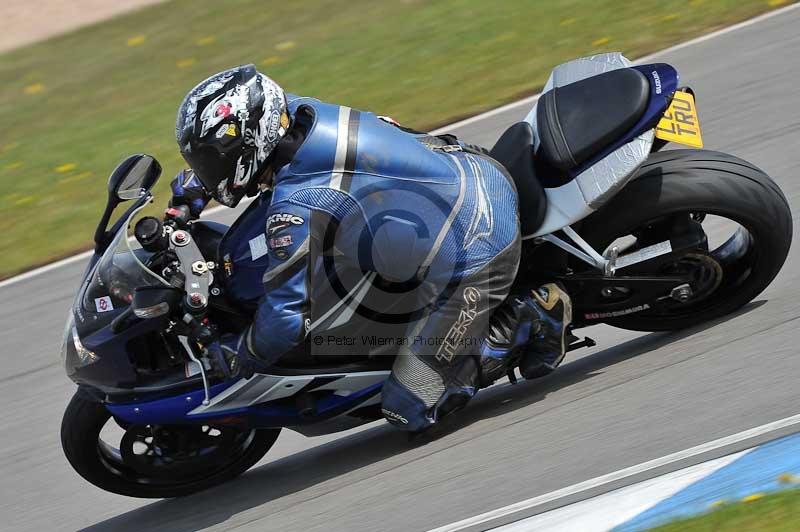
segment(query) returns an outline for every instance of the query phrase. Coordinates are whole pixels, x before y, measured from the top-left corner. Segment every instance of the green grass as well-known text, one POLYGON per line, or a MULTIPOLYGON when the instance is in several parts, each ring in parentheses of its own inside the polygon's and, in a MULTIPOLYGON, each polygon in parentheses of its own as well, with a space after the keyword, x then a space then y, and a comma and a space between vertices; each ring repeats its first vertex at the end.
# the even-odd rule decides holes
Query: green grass
POLYGON ((706 514, 688 519, 676 521, 652 530, 659 532, 721 532, 725 531, 748 532, 794 532, 800 529, 800 488, 769 495, 751 502, 741 502, 725 506, 706 514))
POLYGON ((511 0, 492 2, 481 0, 305 0, 301 2, 267 2, 259 0, 174 0, 0 56, 0 245, 0 278, 87 247, 104 200, 106 176, 117 162, 130 153, 142 151, 154 154, 166 168, 158 199, 163 205, 165 184, 181 164, 173 139, 175 111, 183 95, 197 82, 215 72, 237 64, 253 61, 290 91, 389 115, 417 128, 433 127, 501 104, 540 88, 554 64, 593 52, 619 50, 634 58, 705 32, 747 18, 785 2, 778 0, 561 0, 511 0))

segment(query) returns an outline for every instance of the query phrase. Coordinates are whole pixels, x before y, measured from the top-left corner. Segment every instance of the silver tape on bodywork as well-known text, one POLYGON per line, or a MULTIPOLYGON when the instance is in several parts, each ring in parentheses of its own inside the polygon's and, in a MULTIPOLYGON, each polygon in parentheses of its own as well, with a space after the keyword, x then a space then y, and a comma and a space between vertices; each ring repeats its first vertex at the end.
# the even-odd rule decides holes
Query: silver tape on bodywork
POLYGON ((648 157, 654 138, 654 131, 650 130, 624 145, 596 163, 579 175, 576 179, 586 202, 592 209, 596 209, 622 188, 648 157))
MULTIPOLYGON (((642 163, 647 159, 654 139, 654 131, 650 130, 611 153, 577 176, 576 180, 587 205, 592 209, 596 209, 622 188, 642 163)), ((620 53, 615 52, 590 56, 567 62, 554 68, 542 92, 547 92, 553 88, 570 84, 606 72, 632 66, 631 62, 620 53)), ((532 124, 534 132, 534 148, 538 149, 539 142, 536 124, 536 105, 525 119, 532 124)))
MULTIPOLYGON (((620 53, 616 52, 584 57, 561 64, 555 67, 542 90, 542 94, 550 90, 554 87, 559 87, 610 71, 631 66, 631 62, 620 53)), ((534 135, 534 148, 538 149, 539 141, 537 132, 536 117, 537 103, 524 120, 533 125, 534 135)))
POLYGON ((572 83, 606 72, 622 68, 630 67, 633 63, 618 52, 599 54, 585 57, 570 61, 557 66, 553 70, 544 91, 548 90, 554 86, 561 86, 572 83))

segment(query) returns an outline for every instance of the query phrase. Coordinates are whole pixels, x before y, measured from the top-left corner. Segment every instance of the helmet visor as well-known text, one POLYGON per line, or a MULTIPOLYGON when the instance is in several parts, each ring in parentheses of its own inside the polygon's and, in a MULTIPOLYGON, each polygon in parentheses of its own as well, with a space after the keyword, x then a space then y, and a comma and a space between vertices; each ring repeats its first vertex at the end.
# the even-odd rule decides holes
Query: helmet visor
POLYGON ((232 181, 236 171, 236 162, 238 157, 235 158, 224 154, 211 147, 205 146, 183 154, 186 161, 194 171, 196 175, 207 191, 213 196, 216 194, 219 183, 228 180, 232 181))

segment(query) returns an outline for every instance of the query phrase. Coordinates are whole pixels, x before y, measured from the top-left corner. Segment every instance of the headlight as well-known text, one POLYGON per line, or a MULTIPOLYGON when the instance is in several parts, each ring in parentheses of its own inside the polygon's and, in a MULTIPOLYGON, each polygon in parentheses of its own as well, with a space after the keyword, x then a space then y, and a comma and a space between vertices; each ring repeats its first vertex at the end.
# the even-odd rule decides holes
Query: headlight
POLYGON ((87 365, 96 362, 100 358, 91 351, 84 347, 79 337, 76 326, 73 325, 72 330, 72 340, 79 359, 82 365, 87 365))
POLYGON ((78 334, 78 332, 74 322, 74 318, 71 311, 70 312, 65 329, 61 353, 62 360, 69 375, 76 367, 82 367, 93 363, 99 360, 98 356, 83 345, 78 334))

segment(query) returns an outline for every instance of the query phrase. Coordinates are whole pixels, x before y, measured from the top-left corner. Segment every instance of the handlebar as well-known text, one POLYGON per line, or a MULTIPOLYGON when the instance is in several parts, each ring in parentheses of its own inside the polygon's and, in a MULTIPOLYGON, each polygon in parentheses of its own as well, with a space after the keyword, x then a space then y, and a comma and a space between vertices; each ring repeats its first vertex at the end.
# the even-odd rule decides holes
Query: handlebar
POLYGON ((188 215, 188 206, 179 206, 167 210, 164 222, 152 216, 144 217, 137 222, 134 229, 135 238, 144 249, 151 252, 169 252, 177 258, 179 269, 169 280, 171 285, 185 292, 181 307, 191 316, 202 317, 207 309, 209 298, 209 287, 211 283, 211 274, 208 263, 194 240, 187 224, 182 225, 184 215, 188 215))
POLYGON ((190 209, 187 205, 179 205, 179 206, 167 208, 165 212, 165 221, 173 221, 180 227, 186 227, 193 218, 190 209))

